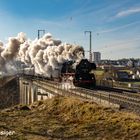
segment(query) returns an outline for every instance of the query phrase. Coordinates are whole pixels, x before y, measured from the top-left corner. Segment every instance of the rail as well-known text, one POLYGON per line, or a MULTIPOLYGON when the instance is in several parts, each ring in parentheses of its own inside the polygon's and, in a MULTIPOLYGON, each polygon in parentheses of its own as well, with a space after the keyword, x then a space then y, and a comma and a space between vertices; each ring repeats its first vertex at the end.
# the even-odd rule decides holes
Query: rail
POLYGON ((97 82, 98 86, 109 87, 122 89, 131 91, 138 92, 140 93, 140 85, 134 83, 128 82, 126 82, 128 83, 119 81, 107 80, 101 80, 97 82))

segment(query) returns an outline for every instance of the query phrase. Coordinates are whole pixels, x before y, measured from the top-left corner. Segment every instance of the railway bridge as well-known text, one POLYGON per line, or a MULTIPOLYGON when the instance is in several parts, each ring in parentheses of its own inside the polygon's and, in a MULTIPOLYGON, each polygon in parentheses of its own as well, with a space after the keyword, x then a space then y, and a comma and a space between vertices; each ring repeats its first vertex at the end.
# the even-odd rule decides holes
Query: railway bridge
POLYGON ((19 84, 20 102, 22 104, 30 104, 34 102, 35 101, 42 100, 53 97, 54 96, 59 96, 57 95, 64 96, 75 96, 81 99, 92 101, 102 105, 111 107, 115 108, 119 108, 120 106, 119 104, 111 102, 110 97, 108 94, 106 97, 102 94, 100 93, 99 95, 98 91, 94 90, 88 90, 81 88, 76 88, 68 83, 58 83, 58 82, 41 79, 36 78, 24 77, 20 77, 19 80, 19 84))

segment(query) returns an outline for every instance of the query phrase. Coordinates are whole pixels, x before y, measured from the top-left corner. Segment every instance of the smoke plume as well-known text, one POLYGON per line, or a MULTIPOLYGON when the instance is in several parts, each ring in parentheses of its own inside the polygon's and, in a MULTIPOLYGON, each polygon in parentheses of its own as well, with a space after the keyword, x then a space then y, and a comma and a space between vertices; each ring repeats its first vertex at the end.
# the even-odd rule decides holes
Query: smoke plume
POLYGON ((21 32, 16 36, 18 37, 13 37, 9 38, 8 42, 5 46, 0 40, 0 69, 1 73, 13 74, 18 73, 19 68, 21 71, 21 66, 17 65, 17 60, 23 63, 27 66, 31 68, 30 70, 34 69, 34 72, 48 77, 58 77, 60 73, 62 66, 63 63, 70 60, 78 61, 84 57, 84 51, 82 47, 65 43, 62 43, 62 41, 58 39, 54 39, 50 33, 45 34, 42 38, 31 41, 32 40, 27 39, 25 34, 21 32))

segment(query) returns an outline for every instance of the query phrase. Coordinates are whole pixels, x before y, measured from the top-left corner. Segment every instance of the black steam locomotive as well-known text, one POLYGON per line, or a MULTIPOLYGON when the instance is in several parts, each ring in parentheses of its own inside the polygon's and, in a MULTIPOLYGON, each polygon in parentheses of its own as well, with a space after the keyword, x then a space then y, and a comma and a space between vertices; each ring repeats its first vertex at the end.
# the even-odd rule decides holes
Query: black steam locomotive
POLYGON ((35 68, 25 68, 22 73, 24 76, 28 77, 44 79, 55 81, 63 83, 69 83, 70 85, 79 86, 77 87, 94 88, 96 84, 96 82, 95 77, 93 73, 91 73, 91 70, 95 70, 96 68, 96 67, 95 63, 92 63, 87 60, 87 59, 83 59, 77 64, 73 61, 68 61, 63 64, 62 67, 61 71, 58 73, 60 73, 59 77, 56 78, 52 76, 50 78, 39 74, 35 74, 34 69, 35 68))
POLYGON ((64 63, 61 70, 61 77, 63 77, 63 79, 68 80, 72 80, 74 85, 77 86, 82 87, 91 88, 95 87, 96 83, 95 77, 94 74, 91 73, 91 70, 95 70, 96 68, 96 67, 95 63, 92 63, 87 60, 88 59, 83 59, 79 62, 80 63, 76 65, 74 69, 74 65, 73 67, 74 62, 73 61, 69 61, 64 63))

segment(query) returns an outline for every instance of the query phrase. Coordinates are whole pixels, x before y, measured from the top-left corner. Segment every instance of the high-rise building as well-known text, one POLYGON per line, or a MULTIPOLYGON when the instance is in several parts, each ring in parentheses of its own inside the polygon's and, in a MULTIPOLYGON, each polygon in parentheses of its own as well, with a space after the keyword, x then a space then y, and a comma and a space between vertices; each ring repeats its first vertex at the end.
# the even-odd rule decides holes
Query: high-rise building
POLYGON ((101 58, 101 53, 99 52, 93 52, 93 61, 98 64, 99 62, 100 64, 101 58))

